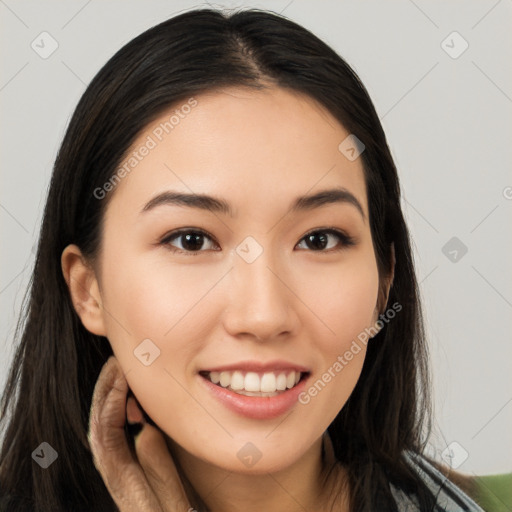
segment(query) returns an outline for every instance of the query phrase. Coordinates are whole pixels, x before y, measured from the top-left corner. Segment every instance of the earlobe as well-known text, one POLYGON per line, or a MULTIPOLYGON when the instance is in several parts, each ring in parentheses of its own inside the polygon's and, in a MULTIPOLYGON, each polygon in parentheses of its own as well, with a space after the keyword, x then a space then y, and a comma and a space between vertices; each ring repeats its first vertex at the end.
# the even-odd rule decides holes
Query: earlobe
POLYGON ((92 333, 101 336, 106 336, 106 332, 100 293, 98 281, 93 268, 86 261, 77 245, 71 244, 66 247, 63 252, 61 258, 61 266, 64 278, 67 284, 71 301, 85 328, 92 333))

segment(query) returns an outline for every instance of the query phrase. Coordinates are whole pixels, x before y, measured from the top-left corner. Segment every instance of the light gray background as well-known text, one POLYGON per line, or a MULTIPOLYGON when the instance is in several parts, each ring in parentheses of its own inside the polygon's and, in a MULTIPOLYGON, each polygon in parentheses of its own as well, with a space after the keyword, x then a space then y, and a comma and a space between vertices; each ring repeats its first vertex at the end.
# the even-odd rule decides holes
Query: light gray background
MULTIPOLYGON (((508 0, 435 2, 421 0, 318 2, 299 0, 210 4, 230 8, 240 5, 272 9, 304 25, 332 46, 355 68, 371 94, 385 130, 400 173, 404 194, 404 208, 413 235, 432 354, 437 430, 431 448, 440 456, 448 457, 447 446, 451 446, 452 465, 462 472, 484 474, 510 471, 512 447, 512 345, 511 341, 512 273, 510 264, 512 201, 512 74, 512 2, 508 0), (452 58, 441 45, 454 30, 470 45, 458 58, 452 58), (452 237, 457 237, 469 250, 464 256, 459 249, 454 263, 441 250, 452 237)), ((4 383, 12 351, 12 333, 33 263, 33 245, 37 238, 52 166, 69 118, 87 83, 114 52, 143 30, 175 14, 207 3, 150 1, 69 1, 65 2, 0 0, 0 44, 2 61, 0 82, 1 144, 0 227, 1 231, 0 320, 0 384, 4 383), (49 32, 60 46, 48 59, 42 59, 30 46, 43 30, 49 32)), ((451 35, 443 45, 453 54, 463 48, 463 40, 451 35)))

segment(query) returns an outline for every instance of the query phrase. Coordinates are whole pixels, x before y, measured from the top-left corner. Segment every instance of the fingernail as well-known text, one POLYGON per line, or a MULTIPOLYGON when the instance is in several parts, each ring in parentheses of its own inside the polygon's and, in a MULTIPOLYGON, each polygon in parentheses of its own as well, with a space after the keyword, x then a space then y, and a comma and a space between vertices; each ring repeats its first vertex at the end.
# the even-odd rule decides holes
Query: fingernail
POLYGON ((141 410, 138 406, 134 398, 130 396, 127 401, 127 407, 126 405, 127 415, 127 419, 128 423, 133 425, 137 423, 141 424, 145 423, 145 420, 141 410))

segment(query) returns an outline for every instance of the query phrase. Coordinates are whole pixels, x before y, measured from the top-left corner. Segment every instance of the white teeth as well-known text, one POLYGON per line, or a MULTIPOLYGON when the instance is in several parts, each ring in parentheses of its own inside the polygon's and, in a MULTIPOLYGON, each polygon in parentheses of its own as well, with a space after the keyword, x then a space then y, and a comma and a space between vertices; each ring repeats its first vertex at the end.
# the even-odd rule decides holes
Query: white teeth
POLYGON ((260 386, 261 386, 260 381, 260 379, 257 373, 252 372, 248 372, 245 377, 244 384, 244 389, 247 391, 253 392, 257 392, 261 391, 260 386))
POLYGON ((296 371, 273 373, 275 372, 268 372, 261 374, 254 372, 247 372, 244 377, 243 371, 223 371, 221 372, 209 372, 207 375, 212 382, 221 386, 248 396, 260 396, 259 393, 270 394, 275 395, 277 391, 282 391, 294 387, 299 381, 301 377, 301 372, 296 371))
POLYGON ((276 381, 276 386, 277 390, 284 390, 286 389, 287 379, 285 374, 284 373, 280 373, 277 378, 276 381))
POLYGON ((244 377, 242 373, 238 371, 235 371, 232 376, 231 381, 231 388, 234 390, 240 390, 244 389, 244 377))
POLYGON ((221 372, 220 375, 220 384, 222 387, 226 387, 230 385, 231 381, 231 372, 221 372))
POLYGON ((272 373, 266 373, 262 376, 261 381, 261 386, 260 391, 263 392, 275 392, 277 388, 276 385, 276 378, 274 374, 272 373))

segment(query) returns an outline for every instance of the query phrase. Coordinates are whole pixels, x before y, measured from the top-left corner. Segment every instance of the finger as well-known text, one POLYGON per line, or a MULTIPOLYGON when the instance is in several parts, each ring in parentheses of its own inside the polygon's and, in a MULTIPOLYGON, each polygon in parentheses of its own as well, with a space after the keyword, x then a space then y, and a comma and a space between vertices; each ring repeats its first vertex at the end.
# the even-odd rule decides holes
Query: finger
POLYGON ((91 408, 88 437, 92 452, 95 466, 100 473, 110 494, 121 512, 157 512, 162 510, 148 482, 142 469, 132 456, 124 430, 126 415, 126 398, 128 386, 118 361, 112 355, 102 369, 94 390, 91 408))
POLYGON ((162 511, 167 512, 189 512, 191 507, 177 470, 162 433, 158 429, 147 423, 146 423, 135 441, 135 450, 140 464, 152 489, 160 503, 162 511))

